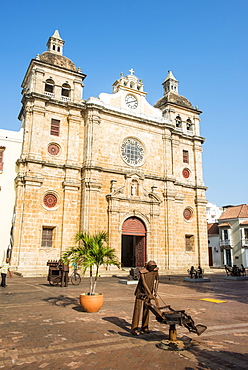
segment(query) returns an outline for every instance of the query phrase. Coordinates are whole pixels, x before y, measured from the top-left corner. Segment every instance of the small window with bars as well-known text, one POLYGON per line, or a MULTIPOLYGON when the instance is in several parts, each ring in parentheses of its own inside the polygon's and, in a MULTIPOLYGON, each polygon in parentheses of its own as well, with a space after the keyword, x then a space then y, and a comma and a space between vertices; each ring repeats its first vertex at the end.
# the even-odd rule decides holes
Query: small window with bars
POLYGON ((51 119, 51 125, 50 134, 55 136, 59 136, 60 132, 60 120, 55 119, 51 119))
POLYGON ((0 171, 3 171, 3 167, 4 161, 3 163, 4 152, 6 148, 5 147, 1 147, 0 145, 0 171))
POLYGON ((186 252, 189 252, 194 250, 194 235, 185 235, 185 244, 186 252))
POLYGON ((44 247, 48 247, 51 248, 53 244, 53 241, 54 227, 42 227, 42 240, 41 247, 46 248, 44 247))
POLYGON ((189 163, 189 152, 187 150, 183 150, 183 163, 189 163))

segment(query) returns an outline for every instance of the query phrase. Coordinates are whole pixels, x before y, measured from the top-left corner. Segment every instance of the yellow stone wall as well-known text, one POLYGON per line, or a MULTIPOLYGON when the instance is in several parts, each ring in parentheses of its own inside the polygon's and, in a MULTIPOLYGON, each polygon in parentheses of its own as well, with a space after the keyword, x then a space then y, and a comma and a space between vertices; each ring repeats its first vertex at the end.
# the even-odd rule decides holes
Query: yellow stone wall
MULTIPOLYGON (((98 101, 79 102, 78 95, 73 89, 72 101, 68 103, 60 102, 57 90, 57 99, 50 99, 42 95, 46 78, 52 74, 56 84, 61 85, 66 79, 73 86, 74 76, 67 72, 43 66, 40 70, 36 83, 37 95, 24 99, 22 118, 24 125, 24 142, 17 179, 16 218, 14 232, 15 243, 13 253, 12 264, 16 270, 24 275, 41 275, 47 272, 46 261, 59 259, 62 251, 74 244, 75 234, 82 229, 92 232, 107 230, 109 234, 110 246, 116 249, 119 259, 121 255, 121 232, 123 223, 128 217, 135 216, 143 221, 147 230, 147 260, 154 259, 162 270, 176 271, 180 270, 186 272, 188 267, 201 263, 202 267, 207 267, 207 242, 205 201, 205 190, 202 177, 202 138, 177 131, 172 124, 149 118, 144 116, 148 110, 150 116, 154 108, 146 106, 143 116, 129 114, 117 109, 120 99, 115 100, 114 110, 98 101), (121 145, 127 137, 137 138, 142 144, 145 151, 145 159, 143 165, 132 167, 125 163, 121 155, 121 145), (42 226, 54 227, 53 248, 41 248, 42 226), (47 208, 42 200, 49 191, 57 196, 57 205, 52 208, 47 208), (50 135, 51 118, 60 120, 60 137, 50 135), (187 252, 185 246, 185 235, 194 235, 194 245, 192 251, 187 252), (50 155, 47 150, 49 143, 55 143, 61 148, 58 156, 50 155), (192 218, 186 221, 183 214, 185 208, 192 209, 192 218), (183 150, 189 150, 189 164, 183 163, 183 150), (187 180, 181 173, 184 168, 189 168, 190 176, 187 180), (131 191, 133 180, 137 186, 135 195, 131 191)), ((195 130, 199 133, 199 118, 182 108, 181 117, 185 120, 190 114, 196 123, 195 130)), ((26 76, 26 84, 31 86, 31 77, 26 76)), ((29 71, 31 76, 32 65, 29 71)))

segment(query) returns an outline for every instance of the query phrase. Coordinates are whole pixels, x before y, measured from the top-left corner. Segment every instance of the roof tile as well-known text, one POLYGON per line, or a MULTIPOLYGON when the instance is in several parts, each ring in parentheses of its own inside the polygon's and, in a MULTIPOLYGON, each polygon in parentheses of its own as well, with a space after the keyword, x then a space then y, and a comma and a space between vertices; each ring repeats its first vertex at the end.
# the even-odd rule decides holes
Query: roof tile
POLYGON ((225 219, 242 218, 248 218, 248 206, 247 204, 243 204, 241 205, 235 206, 231 206, 226 209, 220 217, 219 220, 225 219))
POLYGON ((215 234, 219 234, 219 228, 217 223, 212 223, 207 225, 208 230, 208 234, 210 235, 215 234))

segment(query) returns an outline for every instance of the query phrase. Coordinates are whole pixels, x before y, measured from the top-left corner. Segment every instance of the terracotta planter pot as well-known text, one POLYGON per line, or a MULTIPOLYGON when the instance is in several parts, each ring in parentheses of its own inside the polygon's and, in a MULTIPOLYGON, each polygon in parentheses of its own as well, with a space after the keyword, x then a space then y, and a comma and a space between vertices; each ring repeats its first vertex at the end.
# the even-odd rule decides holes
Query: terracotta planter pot
POLYGON ((103 304, 104 299, 103 294, 100 293, 100 294, 97 293, 93 295, 89 295, 86 293, 82 293, 84 294, 80 294, 80 302, 81 306, 86 310, 84 311, 91 313, 98 312, 102 306, 103 304))

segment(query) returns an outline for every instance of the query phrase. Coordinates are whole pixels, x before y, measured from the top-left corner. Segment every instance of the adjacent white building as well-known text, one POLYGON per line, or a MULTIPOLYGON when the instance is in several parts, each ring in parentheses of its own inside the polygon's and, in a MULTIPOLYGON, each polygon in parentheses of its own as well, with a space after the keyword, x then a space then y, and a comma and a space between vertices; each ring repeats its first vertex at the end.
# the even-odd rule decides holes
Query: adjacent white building
POLYGON ((215 267, 220 267, 237 265, 239 267, 242 265, 247 268, 248 266, 248 204, 243 204, 235 206, 230 205, 222 207, 219 207, 212 203, 207 203, 208 238, 209 265, 215 267))
POLYGON ((219 220, 220 240, 220 244, 222 265, 233 266, 231 265, 236 265, 240 267, 242 263, 247 269, 248 265, 248 204, 240 204, 242 205, 224 207, 224 211, 219 220))
POLYGON ((0 205, 1 203, 0 212, 0 263, 6 258, 8 248, 11 244, 11 233, 13 217, 13 213, 15 201, 15 184, 14 180, 17 174, 16 169, 16 161, 20 156, 22 145, 23 135, 22 128, 19 132, 0 129, 0 205))
POLYGON ((216 223, 223 212, 223 207, 218 207, 216 204, 208 202, 206 207, 207 221, 208 224, 216 223))
POLYGON ((221 267, 222 265, 221 256, 220 243, 219 228, 218 223, 208 223, 208 241, 209 261, 209 266, 214 267, 221 267))
POLYGON ((206 208, 206 212, 208 231, 208 246, 209 262, 209 266, 216 267, 221 267, 222 263, 221 262, 220 241, 219 233, 218 220, 222 213, 223 213, 223 209, 222 207, 218 207, 216 204, 208 202, 206 208))

